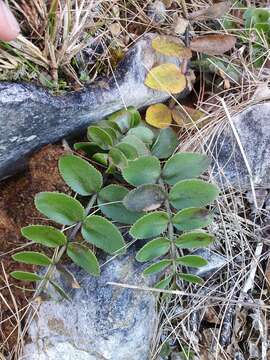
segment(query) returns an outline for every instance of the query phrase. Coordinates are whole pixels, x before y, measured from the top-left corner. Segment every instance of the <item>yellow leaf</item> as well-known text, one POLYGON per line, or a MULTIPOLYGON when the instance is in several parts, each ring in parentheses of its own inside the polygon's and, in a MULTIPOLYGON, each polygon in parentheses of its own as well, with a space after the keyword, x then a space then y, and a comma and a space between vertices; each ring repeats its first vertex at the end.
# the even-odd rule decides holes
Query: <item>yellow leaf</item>
POLYGON ((198 109, 194 109, 187 106, 184 106, 185 111, 186 109, 187 115, 181 108, 177 107, 176 107, 171 111, 172 117, 175 123, 176 123, 181 127, 186 129, 187 130, 193 128, 195 129, 196 127, 199 129, 203 128, 205 125, 211 121, 211 119, 207 118, 205 114, 201 111, 198 109))
POLYGON ((190 59, 192 56, 192 51, 188 48, 187 48, 182 44, 181 44, 177 38, 170 36, 156 36, 152 41, 152 47, 157 51, 165 55, 170 56, 178 57, 184 59, 190 59))
POLYGON ((172 120, 171 113, 170 109, 165 105, 163 104, 154 104, 156 105, 152 105, 147 109, 146 114, 146 122, 150 125, 157 128, 163 128, 167 127, 171 124, 172 120))
POLYGON ((186 78, 181 72, 179 68, 174 64, 169 63, 165 63, 155 67, 151 69, 147 76, 144 84, 153 89, 173 93, 171 94, 176 94, 180 92, 185 89, 186 85, 186 78))

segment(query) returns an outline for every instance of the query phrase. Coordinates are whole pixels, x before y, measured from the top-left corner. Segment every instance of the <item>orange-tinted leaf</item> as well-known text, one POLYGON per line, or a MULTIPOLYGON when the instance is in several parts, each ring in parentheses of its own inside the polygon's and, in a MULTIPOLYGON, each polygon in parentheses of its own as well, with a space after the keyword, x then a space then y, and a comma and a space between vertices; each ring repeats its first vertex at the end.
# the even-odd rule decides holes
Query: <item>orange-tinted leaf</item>
POLYGON ((211 20, 221 18, 231 7, 231 2, 229 1, 225 1, 223 2, 219 2, 212 5, 208 7, 194 12, 190 14, 188 18, 191 20, 202 21, 207 20, 211 20))
POLYGON ((194 51, 202 53, 209 55, 221 55, 225 53, 234 47, 236 42, 236 38, 232 35, 228 35, 226 34, 220 35, 214 34, 212 35, 207 35, 195 38, 191 41, 190 48, 194 51))
POLYGON ((191 49, 187 48, 180 42, 178 38, 171 36, 156 36, 152 41, 152 47, 157 51, 165 55, 170 56, 178 57, 183 59, 187 59, 191 58, 192 54, 191 49))
POLYGON ((200 129, 204 127, 211 119, 209 118, 205 118, 206 116, 201 110, 188 107, 187 106, 183 106, 184 110, 178 107, 176 107, 172 110, 171 111, 172 117, 175 123, 179 125, 181 127, 187 130, 196 127, 200 129))
POLYGON ((164 128, 169 127, 172 121, 171 111, 166 105, 162 104, 154 104, 156 105, 152 105, 147 109, 146 114, 146 121, 148 124, 157 128, 164 128))
POLYGON ((151 69, 147 76, 144 84, 151 88, 156 90, 168 92, 174 94, 178 93, 185 89, 186 85, 186 78, 181 72, 179 68, 174 64, 169 63, 165 63, 155 67, 151 69))

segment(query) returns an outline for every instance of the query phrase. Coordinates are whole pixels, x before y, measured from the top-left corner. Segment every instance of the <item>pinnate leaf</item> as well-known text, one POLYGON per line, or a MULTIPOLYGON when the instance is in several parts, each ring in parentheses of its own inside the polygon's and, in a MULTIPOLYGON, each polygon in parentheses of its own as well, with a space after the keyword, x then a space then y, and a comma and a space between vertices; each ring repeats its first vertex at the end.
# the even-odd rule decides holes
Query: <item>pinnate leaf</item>
POLYGON ((138 153, 135 147, 127 143, 122 142, 122 143, 117 144, 113 147, 120 150, 125 156, 128 160, 136 160, 134 159, 138 158, 138 153))
POLYGON ((87 196, 99 191, 102 185, 102 177, 101 173, 97 170, 90 164, 86 161, 77 156, 73 155, 62 155, 59 161, 59 167, 60 173, 66 183, 70 186, 72 190, 83 196, 87 196))
POLYGON ((59 230, 51 226, 39 225, 28 225, 30 226, 23 227, 21 230, 22 235, 29 240, 33 241, 33 242, 41 244, 45 246, 54 248, 60 246, 65 245, 67 241, 67 239, 65 235, 59 230))
POLYGON ((166 277, 157 283, 156 283, 154 287, 158 289, 165 289, 169 286, 172 279, 173 275, 170 275, 166 277))
POLYGON ((131 228, 130 231, 130 235, 136 239, 146 239, 148 238, 157 236, 166 230, 167 227, 169 222, 169 217, 167 213, 162 211, 157 211, 145 215, 138 220, 136 222, 131 228))
POLYGON ((60 286, 55 282, 53 280, 49 280, 49 283, 52 285, 56 292, 58 292, 61 296, 63 298, 69 301, 71 301, 70 297, 68 295, 61 286, 60 286))
POLYGON ((190 179, 200 176, 208 167, 210 162, 209 158, 205 155, 197 153, 187 152, 182 152, 184 153, 179 153, 172 156, 166 163, 163 169, 162 176, 165 182, 173 186, 177 182, 181 180, 190 179))
POLYGON ((155 184, 159 177, 161 172, 161 168, 159 160, 153 156, 146 156, 144 157, 140 157, 134 161, 130 161, 126 167, 122 171, 122 175, 127 182, 133 186, 137 186, 145 184, 155 184))
POLYGON ((208 263, 209 262, 202 257, 197 255, 186 255, 176 259, 176 263, 182 265, 195 268, 199 268, 207 265, 208 263))
POLYGON ((84 209, 79 201, 65 194, 54 192, 42 192, 37 194, 35 198, 35 205, 38 210, 47 217, 52 220, 58 223, 65 225, 71 225, 84 219, 85 213, 84 209))
POLYGON ((184 273, 177 273, 177 276, 183 280, 184 280, 191 283, 196 284, 201 284, 203 283, 203 279, 200 277, 196 275, 184 273))
POLYGON ((180 69, 174 64, 169 63, 165 63, 157 66, 151 69, 147 76, 144 84, 153 89, 157 90, 171 93, 176 94, 182 91, 186 88, 186 77, 182 74, 180 69))
POLYGON ((134 147, 136 150, 138 155, 141 156, 145 156, 150 154, 150 152, 146 144, 136 136, 135 135, 127 134, 128 135, 124 136, 121 142, 122 143, 127 143, 134 147))
POLYGON ((99 192, 98 197, 98 201, 99 207, 102 213, 107 217, 111 219, 120 223, 128 224, 132 224, 142 216, 145 214, 128 210, 123 204, 123 198, 130 192, 125 187, 118 185, 112 184, 105 187, 99 192))
POLYGON ((112 114, 108 117, 108 120, 112 123, 118 124, 117 125, 121 131, 123 133, 127 132, 130 128, 137 126, 138 126, 141 120, 140 113, 133 107, 129 107, 126 109, 122 109, 112 114))
POLYGON ((103 153, 97 152, 99 153, 95 153, 92 157, 92 160, 98 163, 99 164, 106 166, 107 166, 108 162, 108 155, 107 153, 103 153))
POLYGON ((108 150, 112 145, 113 147, 113 138, 112 138, 110 133, 105 129, 98 126, 90 126, 87 131, 87 135, 89 139, 99 146, 100 148, 104 150, 108 150))
POLYGON ((161 159, 166 159, 172 155, 176 148, 178 144, 177 136, 173 129, 169 128, 163 128, 165 129, 161 129, 159 134, 151 149, 151 154, 161 159))
POLYGON ((142 185, 131 191, 126 195, 123 201, 124 205, 128 210, 138 212, 154 210, 160 207, 163 203, 166 198, 166 194, 163 190, 159 185, 154 185, 149 184, 145 185, 142 185))
POLYGON ((122 235, 116 226, 106 219, 101 216, 95 215, 89 215, 85 220, 82 227, 82 235, 85 240, 108 253, 113 254, 120 250, 123 250, 125 243, 122 235))
POLYGON ((95 276, 99 276, 100 274, 100 268, 96 257, 92 251, 90 249, 83 245, 79 243, 69 243, 67 249, 67 255, 71 258, 73 262, 82 268, 90 274, 95 276))
POLYGON ((172 221, 175 227, 179 230, 184 231, 188 231, 196 229, 199 229, 208 226, 213 220, 213 216, 207 209, 203 208, 196 208, 192 207, 194 208, 189 208, 181 210, 173 217, 172 221))
POLYGON ((128 163, 128 161, 126 157, 122 151, 117 148, 113 147, 115 148, 111 148, 108 155, 109 155, 109 159, 112 164, 121 169, 126 167, 128 163))
POLYGON ((14 271, 9 274, 15 279, 25 281, 38 281, 42 280, 42 277, 34 273, 25 271, 14 271))
POLYGON ((154 127, 159 128, 165 128, 170 126, 172 122, 172 118, 171 111, 165 104, 159 103, 161 104, 156 104, 149 106, 146 112, 146 116, 145 119, 148 124, 154 127))
POLYGON ((218 196, 219 190, 216 185, 208 183, 198 179, 192 180, 183 180, 176 183, 172 188, 169 194, 169 200, 173 206, 177 209, 182 209, 192 207, 200 207, 205 206, 213 202, 216 198, 218 196))
POLYGON ((97 144, 88 142, 78 142, 80 143, 75 143, 73 147, 74 147, 74 150, 81 150, 85 152, 88 156, 92 157, 96 152, 100 152, 102 150, 97 144))
POLYGON ((13 260, 24 263, 28 264, 44 266, 48 266, 53 263, 52 262, 50 258, 44 254, 32 251, 22 251, 24 252, 19 252, 13 255, 12 256, 13 260))
POLYGON ((128 132, 129 135, 133 135, 140 139, 140 140, 146 144, 152 144, 154 138, 154 134, 153 133, 150 129, 145 126, 138 126, 134 128, 131 128, 128 132))
POLYGON ((161 237, 150 241, 141 248, 138 252, 136 256, 136 260, 140 262, 142 262, 149 261, 166 254, 169 250, 171 242, 168 239, 161 237))
POLYGON ((172 264, 172 260, 168 259, 164 259, 160 261, 153 264, 148 267, 143 271, 143 275, 146 276, 150 275, 154 273, 159 272, 165 269, 172 264))
POLYGON ((214 240, 214 236, 206 233, 197 231, 198 232, 193 232, 185 233, 180 236, 176 239, 175 243, 178 248, 183 248, 187 249, 194 248, 199 248, 206 247, 211 244, 214 240))

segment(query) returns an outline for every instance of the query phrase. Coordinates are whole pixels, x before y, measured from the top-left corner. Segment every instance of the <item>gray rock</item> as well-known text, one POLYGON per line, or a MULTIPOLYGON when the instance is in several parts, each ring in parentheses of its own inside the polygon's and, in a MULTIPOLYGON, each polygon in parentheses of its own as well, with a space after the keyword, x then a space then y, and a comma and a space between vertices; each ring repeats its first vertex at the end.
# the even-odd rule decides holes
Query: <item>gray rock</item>
POLYGON ((217 253, 205 248, 201 248, 192 252, 192 255, 196 255, 201 256, 207 260, 208 264, 205 266, 201 267, 197 269, 191 268, 190 267, 189 272, 202 277, 207 275, 208 276, 214 273, 223 267, 228 261, 224 256, 217 254, 217 253))
MULTIPOLYGON (((248 108, 232 118, 233 122, 236 129, 246 157, 252 172, 252 180, 255 187, 270 187, 270 102, 255 105, 248 108)), ((210 148, 212 155, 215 159, 213 166, 213 174, 215 179, 220 186, 225 188, 230 185, 234 187, 246 189, 250 189, 250 180, 247 168, 243 157, 240 151, 239 147, 229 123, 224 130, 213 140, 210 148)))
POLYGON ((137 108, 141 108, 153 103, 165 101, 169 96, 166 92, 154 91, 144 85, 144 80, 149 69, 161 63, 168 62, 179 64, 179 60, 161 55, 152 49, 151 42, 154 34, 149 34, 140 39, 136 45, 129 50, 125 58, 119 65, 115 73, 115 77, 88 87, 80 91, 67 94, 63 96, 54 96, 42 88, 29 84, 23 84, 0 82, 0 179, 7 177, 25 166, 25 162, 27 155, 49 143, 55 142, 62 138, 82 131, 89 123, 97 121, 110 114, 124 107, 133 105, 137 108))
MULTIPOLYGON (((134 260, 134 254, 132 253, 113 260, 104 266, 101 277, 97 278, 92 277, 75 267, 71 267, 82 288, 71 290, 72 302, 62 300, 57 302, 52 300, 46 301, 41 304, 36 316, 32 322, 29 329, 30 341, 24 348, 24 358, 31 360, 136 360, 149 360, 150 348, 151 341, 155 328, 157 317, 155 309, 155 296, 148 292, 139 291, 107 285, 107 282, 117 282, 129 284, 146 285, 141 275, 143 270, 141 265, 134 260)), ((64 283, 60 278, 60 284, 65 287, 64 283)))

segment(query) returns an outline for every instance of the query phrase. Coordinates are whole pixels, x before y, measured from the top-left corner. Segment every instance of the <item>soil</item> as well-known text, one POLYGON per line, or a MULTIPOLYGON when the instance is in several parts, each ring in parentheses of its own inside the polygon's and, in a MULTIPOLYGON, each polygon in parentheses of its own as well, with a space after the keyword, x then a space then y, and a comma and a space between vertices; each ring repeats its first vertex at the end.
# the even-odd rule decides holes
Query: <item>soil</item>
MULTIPOLYGON (((0 358, 2 353, 10 354, 17 342, 18 333, 16 325, 16 316, 13 312, 24 308, 27 304, 32 295, 32 291, 26 291, 22 286, 22 282, 17 282, 9 275, 12 271, 20 269, 32 271, 31 266, 22 265, 12 260, 11 255, 15 253, 28 242, 20 234, 21 227, 31 224, 39 223, 48 223, 35 208, 34 203, 35 194, 41 191, 52 191, 67 192, 68 188, 60 176, 58 170, 57 163, 59 158, 65 151, 61 145, 48 145, 40 151, 32 156, 29 162, 29 168, 25 173, 13 178, 7 180, 1 183, 0 196, 0 259, 1 263, 0 274, 0 311, 1 315, 0 324, 0 358)), ((31 245, 24 250, 32 250, 37 249, 37 246, 31 245)), ((27 289, 33 289, 33 285, 25 283, 27 289)))

